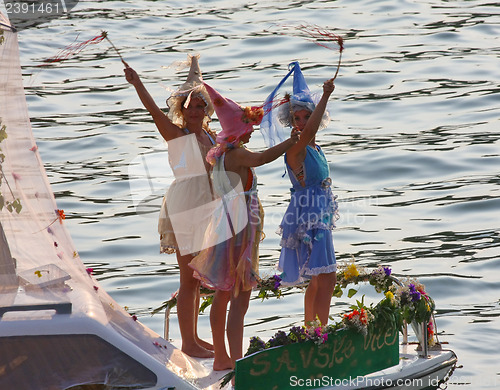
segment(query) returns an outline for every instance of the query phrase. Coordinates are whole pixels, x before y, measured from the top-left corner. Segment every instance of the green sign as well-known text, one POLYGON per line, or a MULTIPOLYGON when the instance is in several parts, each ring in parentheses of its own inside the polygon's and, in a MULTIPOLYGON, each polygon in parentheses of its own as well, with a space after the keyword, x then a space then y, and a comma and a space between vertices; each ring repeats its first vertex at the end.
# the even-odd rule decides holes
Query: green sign
POLYGON ((302 343, 298 343, 267 349, 248 356, 236 362, 236 380, 235 390, 272 390, 295 389, 312 389, 343 384, 347 381, 395 365, 399 364, 399 335, 398 330, 374 332, 365 336, 353 330, 343 329, 329 335, 325 344, 317 345, 311 340, 302 343))

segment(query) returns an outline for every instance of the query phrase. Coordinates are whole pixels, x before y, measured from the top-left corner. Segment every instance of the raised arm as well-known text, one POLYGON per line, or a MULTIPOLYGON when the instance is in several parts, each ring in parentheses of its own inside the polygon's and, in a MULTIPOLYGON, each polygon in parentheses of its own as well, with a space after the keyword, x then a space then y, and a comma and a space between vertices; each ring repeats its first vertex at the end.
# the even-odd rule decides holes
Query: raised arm
POLYGON ((299 133, 296 129, 292 130, 290 138, 277 145, 274 146, 262 152, 253 152, 245 148, 239 148, 232 151, 226 156, 226 168, 236 172, 241 168, 255 167, 260 166, 275 160, 286 152, 291 147, 299 141, 299 133))
POLYGON ((335 87, 334 83, 334 79, 330 79, 325 81, 323 85, 323 93, 320 100, 309 118, 305 127, 301 133, 300 139, 291 149, 288 153, 296 153, 306 148, 306 147, 311 141, 315 136, 318 130, 326 108, 330 94, 334 91, 335 87))
POLYGON ((124 70, 125 76, 127 81, 134 86, 139 97, 144 106, 150 113, 155 123, 158 130, 166 142, 183 134, 178 126, 172 123, 168 117, 164 113, 157 105, 154 100, 145 87, 135 70, 128 66, 124 70))

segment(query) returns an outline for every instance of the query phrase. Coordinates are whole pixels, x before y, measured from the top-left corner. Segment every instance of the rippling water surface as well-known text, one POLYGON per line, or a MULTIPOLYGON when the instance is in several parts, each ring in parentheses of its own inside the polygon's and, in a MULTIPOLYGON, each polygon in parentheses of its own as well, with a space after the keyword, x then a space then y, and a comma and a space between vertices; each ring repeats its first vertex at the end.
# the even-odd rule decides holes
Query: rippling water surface
MULTIPOLYGON (((317 137, 330 163, 335 192, 339 197, 341 216, 333 239, 340 264, 353 257, 363 266, 390 265, 396 274, 419 277, 437 302, 439 335, 457 354, 462 368, 455 371, 448 388, 499 388, 500 382, 498 339, 500 324, 500 237, 498 228, 499 204, 500 131, 499 110, 500 5, 490 1, 395 1, 251 1, 208 1, 81 1, 69 16, 20 31, 19 37, 23 70, 34 133, 60 208, 66 210, 67 224, 84 262, 95 270, 104 288, 122 305, 159 334, 163 333, 162 315, 149 315, 179 287, 175 255, 159 255, 156 226, 161 196, 149 203, 148 213, 137 213, 131 194, 128 167, 138 156, 161 146, 161 138, 130 85, 124 80, 121 62, 106 41, 89 47, 65 61, 41 68, 37 66, 72 42, 87 40, 105 29, 128 63, 138 71, 159 105, 185 78, 187 73, 170 65, 194 52, 201 53, 200 63, 206 79, 220 91, 242 104, 260 103, 286 72, 288 62, 299 60, 311 89, 320 93, 322 82, 334 74, 338 53, 318 46, 279 26, 303 23, 323 25, 346 38, 343 62, 329 106, 333 122, 317 137)), ((261 272, 270 276, 279 254, 279 236, 274 234, 288 200, 288 179, 283 177, 282 160, 258 169, 259 191, 266 211, 266 238, 261 246, 261 272)), ((253 299, 246 320, 246 335, 271 336, 277 329, 301 323, 303 292, 291 291, 281 301, 253 299)), ((207 313, 200 317, 201 335, 211 337, 207 313)), ((257 131, 250 146, 256 150, 264 146, 257 131)), ((180 337, 174 315, 171 337, 180 337)), ((337 299, 335 311, 345 308, 346 303, 337 299)))

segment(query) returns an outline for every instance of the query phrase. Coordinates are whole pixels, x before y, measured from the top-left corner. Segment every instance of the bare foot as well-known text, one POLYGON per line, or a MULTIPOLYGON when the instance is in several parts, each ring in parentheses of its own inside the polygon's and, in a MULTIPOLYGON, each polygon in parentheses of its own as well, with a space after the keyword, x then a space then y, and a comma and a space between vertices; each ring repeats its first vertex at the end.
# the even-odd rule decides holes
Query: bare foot
POLYGON ((217 356, 214 358, 213 369, 215 371, 221 371, 234 368, 231 359, 227 355, 219 359, 217 356))
POLYGON ((206 349, 196 344, 195 346, 189 348, 183 346, 181 350, 186 354, 192 357, 201 358, 213 358, 214 356, 214 352, 206 349))
POLYGON ((198 338, 196 341, 200 346, 210 351, 213 351, 214 349, 213 345, 211 344, 210 343, 198 338))

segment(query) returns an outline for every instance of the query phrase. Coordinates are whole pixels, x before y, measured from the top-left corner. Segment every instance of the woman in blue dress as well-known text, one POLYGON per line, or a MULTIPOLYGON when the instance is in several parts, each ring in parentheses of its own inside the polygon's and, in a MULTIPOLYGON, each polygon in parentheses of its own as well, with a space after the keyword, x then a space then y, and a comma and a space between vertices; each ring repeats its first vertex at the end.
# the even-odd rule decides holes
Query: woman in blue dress
POLYGON ((300 140, 285 153, 286 166, 292 185, 290 202, 280 226, 282 248, 278 267, 280 271, 283 285, 294 285, 309 280, 305 295, 305 324, 307 325, 318 318, 323 325, 328 322, 331 300, 336 282, 336 261, 333 243, 332 233, 337 217, 337 203, 332 193, 329 167, 323 151, 316 143, 316 134, 319 128, 325 126, 329 119, 325 112, 328 100, 334 89, 333 79, 327 80, 323 86, 323 93, 317 104, 314 103, 298 64, 295 62, 289 74, 294 72, 293 95, 279 109, 279 119, 282 124, 300 130, 300 140))

